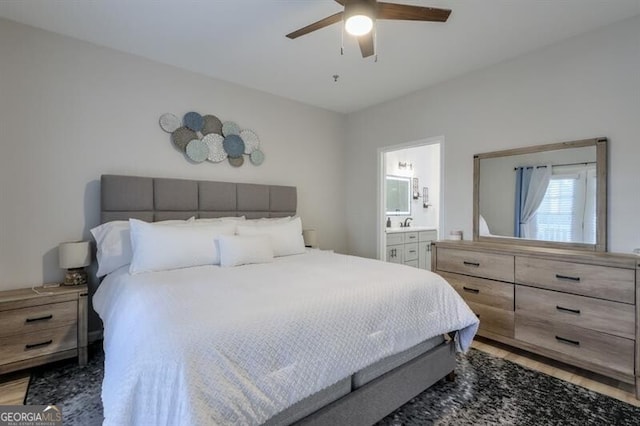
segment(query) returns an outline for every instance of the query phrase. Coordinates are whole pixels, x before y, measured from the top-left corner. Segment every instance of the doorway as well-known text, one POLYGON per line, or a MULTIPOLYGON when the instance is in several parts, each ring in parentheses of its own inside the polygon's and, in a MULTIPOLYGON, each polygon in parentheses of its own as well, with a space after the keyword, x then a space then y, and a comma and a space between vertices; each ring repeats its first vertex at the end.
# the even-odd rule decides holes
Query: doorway
MULTIPOLYGON (((387 259, 387 234, 405 231, 420 231, 435 230, 438 239, 443 228, 443 181, 444 137, 440 136, 413 142, 385 147, 379 149, 378 180, 377 258, 384 261, 398 261, 394 259, 387 259)), ((429 268, 430 263, 422 260, 418 263, 424 268, 429 268)), ((415 262, 402 262, 413 266, 415 262)))

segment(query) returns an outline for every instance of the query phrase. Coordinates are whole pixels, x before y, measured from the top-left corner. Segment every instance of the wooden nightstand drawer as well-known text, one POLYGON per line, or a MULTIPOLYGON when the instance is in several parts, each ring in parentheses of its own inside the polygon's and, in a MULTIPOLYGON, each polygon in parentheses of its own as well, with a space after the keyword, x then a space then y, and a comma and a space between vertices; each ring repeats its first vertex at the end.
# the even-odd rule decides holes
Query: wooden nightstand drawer
POLYGON ((594 265, 581 264, 526 257, 516 257, 515 267, 516 275, 516 283, 565 292, 631 304, 635 304, 635 271, 631 269, 626 269, 594 265))
POLYGON ((591 363, 617 371, 626 375, 634 375, 634 363, 635 341, 583 328, 516 313, 515 332, 515 338, 519 340, 568 355, 585 362, 591 363))
POLYGON ((0 364, 7 364, 54 353, 73 349, 77 348, 77 327, 74 323, 73 325, 30 333, 0 338, 0 364))
POLYGON ((439 248, 437 252, 437 270, 475 276, 490 279, 511 282, 514 280, 514 256, 510 255, 497 254, 455 249, 439 248))
POLYGON ((513 284, 457 274, 440 272, 440 275, 447 280, 454 289, 468 302, 478 303, 509 311, 514 311, 514 284, 513 284))
POLYGON ((0 311, 0 323, 2 327, 0 330, 0 337, 3 337, 18 334, 23 334, 77 323, 77 301, 67 301, 69 302, 56 303, 12 310, 0 311))
POLYGON ((516 285, 516 308, 517 312, 547 320, 569 324, 630 339, 635 339, 635 322, 636 310, 634 305, 563 293, 548 290, 516 285))

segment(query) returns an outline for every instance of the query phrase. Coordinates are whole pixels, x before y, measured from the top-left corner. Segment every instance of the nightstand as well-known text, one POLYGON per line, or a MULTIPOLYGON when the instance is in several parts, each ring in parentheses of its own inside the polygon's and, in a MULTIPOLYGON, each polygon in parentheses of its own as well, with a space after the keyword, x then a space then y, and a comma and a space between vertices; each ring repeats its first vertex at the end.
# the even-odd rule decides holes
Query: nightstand
POLYGON ((37 293, 32 288, 4 291, 0 293, 0 374, 31 367, 67 358, 78 357, 79 365, 87 365, 87 300, 88 290, 86 285, 78 286, 63 286, 51 288, 36 287, 37 293))

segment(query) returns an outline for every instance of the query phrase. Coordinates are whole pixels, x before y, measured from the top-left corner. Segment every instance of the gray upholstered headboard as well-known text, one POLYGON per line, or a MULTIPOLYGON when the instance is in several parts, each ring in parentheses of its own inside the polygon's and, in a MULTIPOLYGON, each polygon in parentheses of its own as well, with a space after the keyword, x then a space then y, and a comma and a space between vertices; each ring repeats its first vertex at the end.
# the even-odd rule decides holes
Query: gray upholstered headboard
POLYGON ((138 219, 150 222, 173 219, 187 219, 193 216, 197 218, 211 218, 229 216, 245 216, 250 219, 254 218, 291 216, 296 214, 297 204, 297 187, 206 181, 112 175, 101 175, 101 223, 116 220, 138 219))

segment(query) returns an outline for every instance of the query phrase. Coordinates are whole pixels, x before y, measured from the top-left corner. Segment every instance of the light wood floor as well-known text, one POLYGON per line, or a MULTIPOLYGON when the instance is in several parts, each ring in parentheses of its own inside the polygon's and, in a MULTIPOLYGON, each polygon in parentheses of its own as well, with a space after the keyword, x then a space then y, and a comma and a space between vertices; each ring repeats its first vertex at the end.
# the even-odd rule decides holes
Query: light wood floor
MULTIPOLYGON (((521 365, 526 367, 586 388, 636 406, 640 406, 640 400, 636 399, 633 386, 625 383, 558 362, 505 345, 485 339, 478 336, 471 346, 476 349, 521 365)), ((0 405, 23 405, 29 383, 29 371, 0 377, 0 405)))

